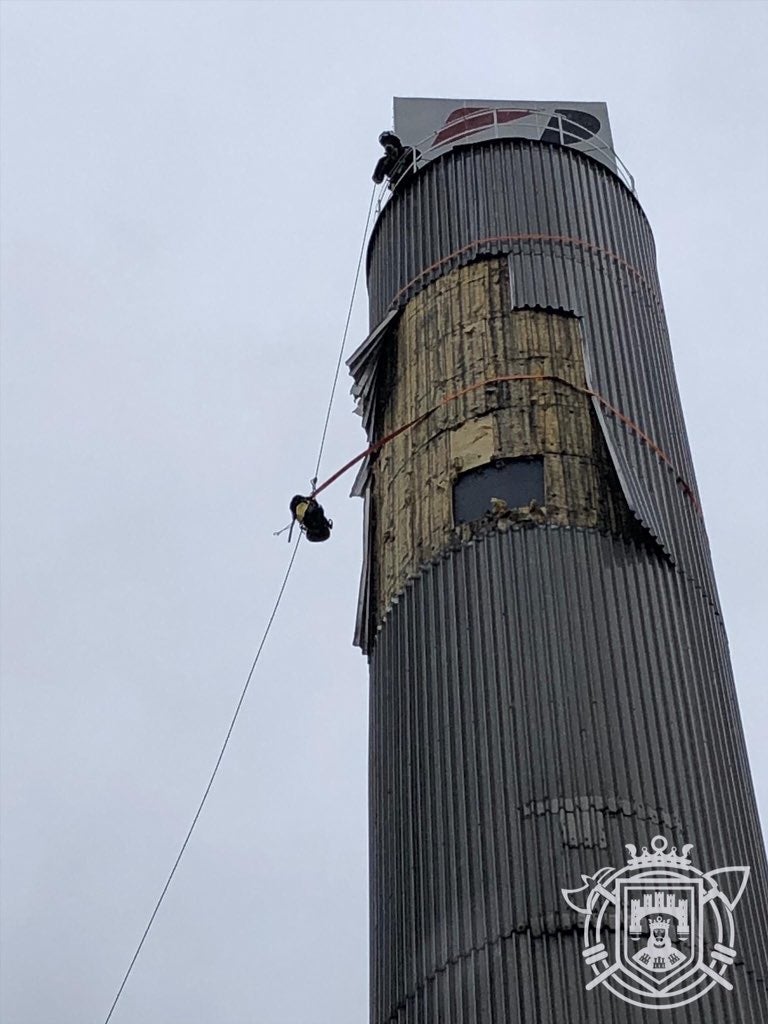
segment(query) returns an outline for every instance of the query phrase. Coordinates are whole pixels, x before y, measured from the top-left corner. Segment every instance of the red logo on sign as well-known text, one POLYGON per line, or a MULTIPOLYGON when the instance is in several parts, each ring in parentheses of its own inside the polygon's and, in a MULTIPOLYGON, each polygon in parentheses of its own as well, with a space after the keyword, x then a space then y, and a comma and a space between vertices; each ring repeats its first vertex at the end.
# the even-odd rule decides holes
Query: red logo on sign
POLYGON ((532 111, 523 109, 476 107, 457 108, 450 113, 446 119, 444 128, 436 135, 434 142, 435 146, 452 141, 491 126, 495 123, 502 124, 511 122, 529 115, 532 111))

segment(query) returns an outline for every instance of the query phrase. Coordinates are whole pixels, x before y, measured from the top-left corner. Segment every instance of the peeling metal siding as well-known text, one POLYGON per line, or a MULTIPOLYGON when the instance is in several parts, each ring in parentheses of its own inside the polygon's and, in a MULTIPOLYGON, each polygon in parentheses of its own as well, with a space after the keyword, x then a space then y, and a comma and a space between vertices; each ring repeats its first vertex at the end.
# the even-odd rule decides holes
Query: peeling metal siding
POLYGON ((354 380, 351 392, 357 403, 357 410, 362 417, 367 436, 372 439, 375 402, 380 366, 379 359, 381 347, 388 339, 395 325, 399 315, 399 310, 390 310, 347 361, 347 365, 354 380))
MULTIPOLYGON (((654 243, 645 216, 631 192, 608 169, 569 149, 513 139, 456 150, 429 165, 386 206, 378 221, 367 253, 371 323, 379 323, 391 306, 401 306, 430 283, 456 267, 501 252, 508 254, 514 306, 572 311, 581 317, 592 386, 639 426, 667 455, 696 496, 696 483, 676 381, 656 269, 654 243), (547 240, 522 237, 546 234, 547 240)), ((671 470, 619 422, 602 411, 598 414, 636 515, 683 570, 699 584, 718 607, 708 542, 700 515, 671 470)))
POLYGON ((752 877, 738 912, 738 946, 745 959, 733 969, 734 993, 713 992, 685 1009, 667 1013, 674 1022, 761 1024, 768 1019, 768 995, 761 975, 767 960, 765 908, 768 904, 765 863, 722 623, 693 584, 653 552, 594 531, 546 526, 492 533, 431 563, 392 606, 371 658, 371 841, 372 1021, 408 1024, 544 1024, 658 1021, 657 1012, 630 1007, 601 992, 586 993, 578 927, 559 892, 584 874, 619 859, 627 842, 647 843, 661 828, 677 846, 694 841, 697 864, 752 864, 752 877))

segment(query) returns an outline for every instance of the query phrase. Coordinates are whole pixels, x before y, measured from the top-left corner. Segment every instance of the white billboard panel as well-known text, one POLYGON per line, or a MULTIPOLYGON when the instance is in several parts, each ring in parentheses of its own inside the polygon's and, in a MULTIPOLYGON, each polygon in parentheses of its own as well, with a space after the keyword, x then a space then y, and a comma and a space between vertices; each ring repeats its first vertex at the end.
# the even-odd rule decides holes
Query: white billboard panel
POLYGON ((411 98, 395 97, 394 102, 394 132, 404 145, 417 150, 417 162, 420 166, 455 147, 498 138, 515 137, 568 146, 586 153, 616 171, 616 163, 606 104, 589 102, 523 101, 411 98))

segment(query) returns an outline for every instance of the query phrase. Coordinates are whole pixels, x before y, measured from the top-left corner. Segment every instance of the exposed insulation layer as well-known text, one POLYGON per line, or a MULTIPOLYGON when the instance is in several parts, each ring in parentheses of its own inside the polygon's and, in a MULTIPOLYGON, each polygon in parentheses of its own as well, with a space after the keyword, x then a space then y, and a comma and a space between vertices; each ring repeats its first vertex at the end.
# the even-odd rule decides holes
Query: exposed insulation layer
POLYGON ((376 338, 385 335, 416 294, 459 267, 508 253, 514 307, 550 309, 580 316, 587 357, 587 374, 592 386, 643 430, 669 458, 674 468, 657 458, 652 449, 629 436, 620 420, 598 411, 628 503, 637 518, 682 572, 695 579, 716 607, 717 597, 707 538, 696 498, 697 490, 658 283, 654 243, 648 222, 634 195, 608 169, 568 147, 517 139, 503 139, 456 148, 433 161, 399 189, 378 217, 367 253, 371 327, 376 329, 350 361, 366 429, 371 433, 373 391, 377 391, 376 338))
MULTIPOLYGON (((544 462, 546 521, 554 524, 590 527, 622 534, 630 529, 629 516, 614 479, 607 451, 588 398, 561 383, 539 381, 506 383, 479 390, 448 403, 424 423, 404 433, 384 447, 374 466, 372 496, 376 512, 373 546, 377 575, 373 613, 379 622, 393 597, 420 567, 460 536, 467 536, 470 527, 453 527, 452 485, 459 474, 497 459, 542 455, 544 462)), ((377 429, 381 437, 434 406, 448 395, 481 381, 504 375, 554 374, 582 387, 586 381, 579 319, 561 313, 512 309, 506 260, 497 258, 457 269, 418 294, 407 306, 388 354, 377 429)))

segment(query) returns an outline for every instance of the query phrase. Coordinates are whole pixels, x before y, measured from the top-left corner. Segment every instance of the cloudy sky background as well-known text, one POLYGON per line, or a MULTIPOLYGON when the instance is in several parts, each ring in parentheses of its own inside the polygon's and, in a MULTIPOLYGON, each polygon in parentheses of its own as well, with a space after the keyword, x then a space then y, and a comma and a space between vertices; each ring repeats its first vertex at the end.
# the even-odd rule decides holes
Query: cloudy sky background
MULTIPOLYGON (((287 522, 287 502, 312 474, 370 193, 378 133, 391 123, 391 97, 397 95, 608 101, 617 151, 631 171, 654 230, 673 348, 728 630, 758 796, 768 811, 766 483, 766 71, 768 5, 755 3, 387 3, 69 2, 3 2, 1 10, 3 491, 2 495, 3 681, 2 1021, 6 1024, 80 1024, 103 1021, 202 793, 287 563, 290 547, 271 533, 287 522)), ((366 663, 351 644, 360 557, 361 504, 348 498, 350 478, 328 491, 325 505, 337 524, 330 545, 304 546, 214 790, 164 906, 112 1019, 118 1024, 357 1024, 367 1018, 366 663)), ((364 445, 343 378, 321 474, 326 476, 364 445)), ((363 293, 354 313, 349 350, 368 332, 363 293)))

